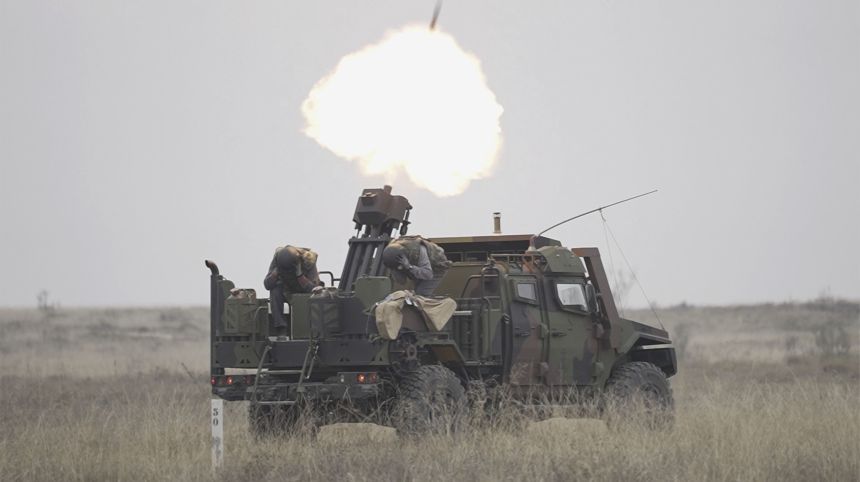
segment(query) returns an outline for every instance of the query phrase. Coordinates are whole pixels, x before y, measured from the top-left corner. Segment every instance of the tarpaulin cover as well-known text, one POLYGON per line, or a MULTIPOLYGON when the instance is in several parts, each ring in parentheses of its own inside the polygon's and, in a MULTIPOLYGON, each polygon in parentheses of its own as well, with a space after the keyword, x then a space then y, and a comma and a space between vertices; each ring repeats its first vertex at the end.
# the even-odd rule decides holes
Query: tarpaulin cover
POLYGON ((401 290, 391 294, 376 305, 374 313, 379 334, 382 338, 391 340, 396 339, 403 322, 403 310, 413 307, 422 314, 428 330, 439 331, 443 329, 456 310, 457 306, 456 302, 450 298, 430 298, 417 295, 407 290, 401 290))

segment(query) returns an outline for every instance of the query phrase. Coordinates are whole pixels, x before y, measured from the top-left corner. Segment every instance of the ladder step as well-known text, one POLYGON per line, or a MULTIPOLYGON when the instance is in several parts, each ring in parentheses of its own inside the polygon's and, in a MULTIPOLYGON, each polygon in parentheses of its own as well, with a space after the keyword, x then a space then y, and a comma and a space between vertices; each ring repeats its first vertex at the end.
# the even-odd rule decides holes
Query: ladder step
POLYGON ((261 374, 300 374, 303 372, 300 370, 268 370, 261 372, 261 374))

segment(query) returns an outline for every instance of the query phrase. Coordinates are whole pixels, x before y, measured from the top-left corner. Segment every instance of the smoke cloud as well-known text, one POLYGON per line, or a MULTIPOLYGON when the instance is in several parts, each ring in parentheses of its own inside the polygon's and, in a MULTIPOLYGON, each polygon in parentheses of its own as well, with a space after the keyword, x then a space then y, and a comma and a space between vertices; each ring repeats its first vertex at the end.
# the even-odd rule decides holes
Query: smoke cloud
POLYGON ((489 176, 497 159, 502 139, 499 121, 503 111, 487 84, 478 59, 461 48, 450 34, 422 26, 410 26, 387 34, 382 41, 343 57, 333 71, 315 85, 301 106, 306 123, 304 133, 340 157, 357 163, 365 175, 384 175, 390 182, 402 170, 415 185, 441 196, 462 194, 471 181, 489 176))

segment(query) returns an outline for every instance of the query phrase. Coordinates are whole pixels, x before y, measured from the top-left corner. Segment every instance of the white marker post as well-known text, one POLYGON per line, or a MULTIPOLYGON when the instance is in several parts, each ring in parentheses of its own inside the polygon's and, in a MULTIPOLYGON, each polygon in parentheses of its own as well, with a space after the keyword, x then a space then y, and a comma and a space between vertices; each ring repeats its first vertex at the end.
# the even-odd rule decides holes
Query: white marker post
POLYGON ((210 415, 212 454, 212 467, 215 471, 223 465, 224 452, 223 423, 223 400, 219 398, 213 398, 211 401, 211 411, 210 415))

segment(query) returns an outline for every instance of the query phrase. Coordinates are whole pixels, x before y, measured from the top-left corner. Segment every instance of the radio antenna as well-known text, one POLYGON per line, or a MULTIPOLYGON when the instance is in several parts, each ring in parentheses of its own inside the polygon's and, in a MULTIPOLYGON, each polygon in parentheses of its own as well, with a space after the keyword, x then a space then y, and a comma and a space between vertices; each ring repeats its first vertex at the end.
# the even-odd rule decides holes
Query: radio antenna
POLYGON ((555 228, 578 218, 597 212, 599 212, 610 207, 626 202, 657 192, 657 189, 644 193, 606 205, 590 210, 564 220, 545 229, 536 236, 540 237, 545 233, 555 228))

